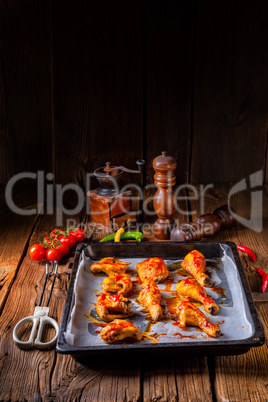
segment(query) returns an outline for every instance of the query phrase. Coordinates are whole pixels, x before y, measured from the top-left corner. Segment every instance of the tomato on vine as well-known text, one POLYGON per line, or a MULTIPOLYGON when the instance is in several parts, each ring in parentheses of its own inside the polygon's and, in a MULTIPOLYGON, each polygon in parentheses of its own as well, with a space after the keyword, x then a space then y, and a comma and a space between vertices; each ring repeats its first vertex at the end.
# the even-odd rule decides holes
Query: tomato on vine
POLYGON ((72 235, 67 236, 63 235, 60 235, 58 238, 60 242, 68 246, 70 249, 75 246, 76 242, 76 240, 74 236, 72 235))
POLYGON ((53 240, 52 236, 46 236, 43 240, 43 246, 47 247, 52 245, 54 238, 53 240))
POLYGON ((85 235, 84 231, 80 228, 79 228, 75 230, 70 230, 69 233, 75 237, 77 243, 82 242, 85 236, 85 235))
POLYGON ((59 261, 60 259, 68 254, 70 249, 80 242, 85 238, 85 233, 81 228, 71 227, 65 231, 58 228, 53 229, 43 240, 42 244, 36 244, 32 246, 29 251, 31 258, 37 261, 41 261, 44 257, 48 260, 52 260, 59 261))
POLYGON ((64 233, 62 229, 54 228, 56 229, 54 229, 50 232, 50 236, 57 237, 61 234, 62 234, 64 233))
POLYGON ((58 249, 54 248, 50 248, 52 249, 47 249, 46 254, 46 258, 49 262, 49 260, 57 261, 59 262, 62 256, 61 252, 58 249))
POLYGON ((60 245, 56 246, 56 249, 60 251, 62 255, 62 257, 66 256, 69 252, 69 248, 66 244, 62 243, 60 245))
POLYGON ((32 259, 36 261, 40 261, 45 258, 46 254, 46 252, 44 248, 39 244, 35 244, 31 246, 29 250, 29 254, 32 259))

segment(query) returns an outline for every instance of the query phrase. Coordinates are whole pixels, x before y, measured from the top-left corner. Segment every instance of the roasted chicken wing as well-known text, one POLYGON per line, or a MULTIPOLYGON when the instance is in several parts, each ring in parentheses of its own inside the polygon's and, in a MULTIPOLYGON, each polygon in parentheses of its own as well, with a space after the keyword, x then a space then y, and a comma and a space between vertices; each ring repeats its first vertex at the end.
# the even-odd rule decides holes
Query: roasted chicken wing
POLYGON ((117 318, 121 318, 126 317, 130 315, 131 308, 130 301, 121 294, 114 295, 110 295, 105 293, 100 293, 97 298, 96 310, 100 318, 104 321, 108 322, 112 321, 117 318))
POLYGON ((130 276, 127 274, 121 274, 119 275, 112 275, 108 277, 103 280, 103 291, 106 292, 126 294, 132 289, 132 282, 130 276))
POLYGON ((103 272, 107 274, 108 276, 112 275, 123 274, 131 263, 125 262, 123 262, 113 257, 107 257, 91 265, 90 270, 93 273, 98 273, 103 272))
POLYGON ((101 330, 100 335, 103 341, 107 343, 112 343, 118 341, 120 341, 127 338, 132 338, 137 340, 138 341, 142 340, 143 336, 140 330, 136 328, 133 324, 129 322, 124 320, 117 319, 107 325, 101 330))
POLYGON ((137 266, 139 276, 142 282, 146 280, 152 279, 156 282, 160 282, 164 280, 168 277, 169 273, 167 266, 162 258, 158 258, 154 257, 156 258, 149 258, 141 262, 136 264, 137 266))
POLYGON ((146 281, 142 284, 142 288, 138 298, 137 300, 148 308, 150 314, 153 321, 157 321, 158 319, 162 317, 163 311, 161 306, 160 305, 161 298, 161 294, 155 282, 151 279, 146 281))
POLYGON ((209 313, 210 314, 215 314, 218 312, 219 308, 213 299, 209 297, 207 297, 207 293, 205 289, 200 285, 198 283, 195 279, 191 279, 189 278, 179 282, 176 286, 176 288, 178 295, 183 297, 184 299, 188 301, 195 300, 200 302, 204 305, 205 311, 209 313))
POLYGON ((209 277, 205 274, 206 270, 206 262, 205 258, 203 254, 196 250, 194 250, 189 253, 188 253, 184 259, 181 264, 182 268, 194 277, 201 286, 206 286, 210 283, 209 277))
POLYGON ((178 319, 177 323, 180 328, 185 329, 186 325, 190 325, 195 326, 200 328, 208 335, 216 338, 220 336, 219 326, 215 324, 208 321, 205 316, 200 310, 200 309, 195 306, 189 302, 181 302, 179 305, 177 310, 178 314, 178 319))

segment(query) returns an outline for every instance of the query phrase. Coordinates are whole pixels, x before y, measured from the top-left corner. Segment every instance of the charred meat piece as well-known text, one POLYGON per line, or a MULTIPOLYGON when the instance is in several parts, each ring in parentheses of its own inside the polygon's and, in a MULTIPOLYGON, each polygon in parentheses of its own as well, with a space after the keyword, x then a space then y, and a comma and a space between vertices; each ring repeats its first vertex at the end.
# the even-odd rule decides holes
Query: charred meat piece
POLYGON ((107 343, 111 343, 122 340, 128 338, 136 339, 138 341, 142 340, 143 336, 140 330, 136 328, 133 324, 129 322, 124 320, 117 319, 112 322, 108 324, 101 330, 100 335, 103 341, 107 343))
POLYGON ((201 329, 208 335, 217 338, 221 335, 220 331, 219 326, 213 323, 209 322, 205 316, 200 310, 200 309, 195 306, 189 302, 181 302, 178 307, 177 311, 178 313, 178 319, 177 323, 180 328, 184 329, 188 325, 199 327, 201 329))
POLYGON ((155 282, 151 279, 144 282, 142 285, 141 291, 137 300, 148 308, 150 314, 153 321, 157 321, 158 319, 162 317, 163 311, 161 305, 160 307, 161 295, 160 291, 158 288, 155 282))
POLYGON ((110 295, 105 293, 100 293, 97 298, 96 310, 99 316, 103 321, 108 322, 112 321, 117 318, 121 318, 126 317, 130 315, 131 308, 130 301, 121 294, 114 295, 110 295))
POLYGON ((104 279, 103 284, 103 290, 104 292, 108 292, 122 294, 127 294, 132 288, 132 282, 130 276, 127 274, 121 274, 119 275, 112 275, 104 279))
POLYGON ((164 280, 168 277, 169 273, 167 266, 162 258, 159 258, 155 257, 153 258, 149 258, 141 262, 136 264, 137 266, 139 276, 142 282, 143 282, 150 279, 154 280, 156 282, 160 282, 164 280))
POLYGON ((194 250, 189 253, 188 253, 184 259, 181 264, 182 268, 194 277, 201 286, 208 286, 210 281, 209 277, 205 274, 206 270, 206 262, 205 258, 203 254, 196 250, 194 250))
POLYGON ((123 262, 113 257, 107 257, 91 265, 90 270, 93 274, 103 272, 107 274, 108 276, 112 275, 123 274, 131 263, 125 262, 123 262))
POLYGON ((183 297, 185 300, 190 301, 194 300, 197 301, 201 302, 204 306, 206 312, 210 314, 215 314, 218 312, 219 308, 218 306, 212 298, 208 297, 207 298, 207 293, 205 289, 200 285, 198 283, 195 279, 191 279, 189 278, 179 282, 176 286, 176 288, 178 295, 183 297))

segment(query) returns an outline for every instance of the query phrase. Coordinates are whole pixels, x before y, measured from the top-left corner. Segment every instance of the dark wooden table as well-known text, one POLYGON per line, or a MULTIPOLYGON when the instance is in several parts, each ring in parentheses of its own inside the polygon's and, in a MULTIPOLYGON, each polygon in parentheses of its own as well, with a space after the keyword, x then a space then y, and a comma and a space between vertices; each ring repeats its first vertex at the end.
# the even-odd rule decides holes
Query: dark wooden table
MULTIPOLYGON (((28 246, 40 240, 55 226, 55 215, 39 215, 24 217, 11 214, 4 206, 4 199, 2 195, 0 202, 3 207, 0 217, 1 221, 0 278, 0 400, 69 401, 79 400, 100 401, 134 401, 138 400, 153 401, 268 401, 268 357, 267 342, 261 347, 252 349, 244 355, 223 357, 210 357, 168 358, 156 356, 150 360, 141 356, 129 360, 127 357, 109 360, 102 358, 89 359, 86 364, 81 364, 69 356, 56 354, 55 350, 43 351, 34 349, 26 351, 18 349, 13 343, 12 332, 15 325, 22 318, 33 313, 34 307, 40 297, 45 274, 45 264, 32 261, 28 255, 28 246)), ((212 240, 228 240, 251 247, 256 253, 258 265, 267 272, 268 260, 268 194, 263 188, 264 228, 259 234, 238 224, 232 228, 221 232, 212 240)), ((63 260, 59 265, 60 281, 57 281, 51 301, 51 314, 59 323, 62 315, 69 278, 64 272, 73 257, 73 252, 69 259, 63 260)), ((220 186, 208 192, 205 201, 205 212, 210 212, 226 202, 229 186, 220 186)), ((260 298, 260 278, 251 270, 247 255, 240 255, 255 301, 260 298)), ((250 209, 249 194, 242 191, 233 197, 232 202, 240 216, 247 217, 250 209)), ((200 206, 197 201, 189 200, 188 204, 184 201, 180 201, 180 205, 186 213, 175 216, 180 222, 189 220, 186 214, 187 210, 191 209, 193 220, 200 212, 200 206)), ((268 305, 266 300, 255 302, 267 337, 268 332, 268 305)), ((21 206, 28 207, 34 200, 29 192, 23 189, 15 195, 21 206)), ((88 223, 86 213, 73 217, 79 222, 88 223)), ((144 231, 148 240, 153 240, 149 227, 144 231)), ((70 217, 64 216, 64 226, 70 217)), ((154 218, 146 218, 149 224, 154 218)))

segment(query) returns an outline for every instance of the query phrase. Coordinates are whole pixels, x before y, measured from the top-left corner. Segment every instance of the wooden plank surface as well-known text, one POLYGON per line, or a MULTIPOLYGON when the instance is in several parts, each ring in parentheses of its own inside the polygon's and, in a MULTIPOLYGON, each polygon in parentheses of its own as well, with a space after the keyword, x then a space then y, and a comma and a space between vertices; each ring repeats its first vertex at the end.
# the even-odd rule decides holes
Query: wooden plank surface
MULTIPOLYGON (((0 205, 1 209, 0 220, 0 244, 1 242, 0 254, 0 314, 22 260, 27 247, 30 236, 38 217, 38 213, 28 216, 16 215, 7 207, 5 199, 5 185, 0 194, 0 205)), ((38 212, 38 207, 36 203, 36 196, 33 191, 33 187, 31 187, 16 185, 14 188, 13 197, 15 205, 20 208, 25 210, 35 208, 38 212)))
POLYGON ((58 354, 54 373, 52 377, 52 389, 50 397, 65 401, 70 401, 76 399, 98 401, 138 401, 140 397, 140 364, 139 359, 134 358, 130 363, 121 358, 116 361, 112 359, 89 359, 86 364, 81 364, 69 356, 65 357, 58 354))
MULTIPOLYGON (((56 137, 57 181, 62 183, 77 182, 85 182, 85 174, 105 165, 105 161, 110 161, 112 165, 123 165, 129 168, 136 169, 136 160, 141 159, 143 155, 142 142, 142 1, 128 2, 121 0, 114 2, 105 1, 91 2, 84 0, 74 5, 61 1, 55 2, 54 57, 55 107, 55 133, 56 137)), ((129 180, 134 180, 138 177, 132 175, 129 180)))
POLYGON ((212 401, 212 390, 209 376, 208 359, 205 357, 173 357, 175 358, 155 356, 154 358, 144 360, 144 380, 143 389, 144 401, 184 401, 186 402, 190 400, 197 401, 212 401))
MULTIPOLYGON (((253 348, 246 354, 239 356, 215 357, 214 364, 211 368, 213 381, 213 386, 216 398, 220 401, 258 401, 267 400, 268 357, 267 340, 264 346, 256 348, 253 348)), ((263 270, 267 272, 267 244, 268 228, 267 224, 268 212, 268 197, 265 191, 263 192, 263 218, 264 226, 262 231, 258 233, 251 229, 245 227, 238 223, 233 227, 220 232, 219 234, 213 237, 213 240, 219 240, 232 241, 236 244, 241 244, 251 248, 255 251, 257 259, 256 266, 260 266, 263 270)), ((231 187, 229 184, 225 186, 218 187, 210 191, 205 199, 205 213, 211 213, 216 208, 226 203, 229 191, 231 187)), ((238 215, 246 219, 250 219, 250 192, 243 191, 234 195, 231 199, 232 206, 238 215)), ((252 269, 246 254, 240 252, 240 255, 251 290, 255 292, 260 292, 261 282, 259 277, 252 269)), ((265 302, 259 302, 256 306, 265 331, 266 339, 268 334, 267 305, 265 302)), ((199 202, 195 201, 191 201, 191 208, 198 211, 193 217, 193 221, 199 213, 199 202)), ((252 226, 256 228, 256 223, 257 217, 262 211, 253 211, 253 218, 252 226)))
MULTIPOLYGON (((0 354, 0 373, 1 379, 0 400, 7 400, 56 400, 73 400, 79 398, 86 400, 125 400, 134 401, 139 399, 140 391, 140 381, 139 360, 127 367, 124 360, 110 361, 103 359, 97 362, 93 359, 86 364, 77 363, 70 355, 56 355, 55 350, 47 351, 41 351, 33 349, 29 351, 19 350, 13 343, 12 334, 15 324, 24 317, 33 313, 34 307, 39 300, 44 280, 45 270, 45 262, 37 263, 33 261, 26 254, 7 299, 6 304, 0 319, 0 335, 1 339, 0 354)), ((62 261, 59 266, 60 280, 56 282, 50 305, 50 315, 60 323, 68 286, 68 275, 63 273, 74 254, 72 251, 70 258, 62 261)), ((31 244, 41 240, 55 225, 55 215, 40 217, 29 243, 31 244)), ((69 217, 64 216, 63 227, 69 217)), ((44 297, 48 296, 47 290, 44 297)))
POLYGON ((53 167, 52 158, 53 137, 52 132, 52 91, 51 68, 51 1, 44 1, 26 0, 22 2, 17 0, 12 0, 7 3, 1 1, 0 8, 0 99, 1 118, 0 123, 0 151, 1 159, 0 182, 6 182, 13 174, 25 171, 31 171, 44 170, 51 173, 53 167))
MULTIPOLYGON (((1 373, 1 394, 0 399, 7 400, 29 400, 34 399, 38 400, 45 399, 50 395, 50 377, 54 367, 56 359, 55 350, 51 351, 39 351, 34 349, 27 351, 21 350, 14 345, 12 337, 13 328, 20 319, 33 314, 35 305, 39 302, 45 276, 45 262, 38 263, 32 260, 27 253, 23 260, 11 290, 8 296, 5 307, 0 319, 2 323, 1 330, 1 356, 4 357, 1 361, 0 371, 1 373)), ((68 278, 63 273, 60 280, 56 281, 54 290, 50 305, 50 315, 59 322, 62 314, 62 310, 68 285, 68 278)), ((41 241, 46 234, 55 226, 55 216, 42 216, 39 220, 29 242, 31 244, 41 241)), ((59 271, 61 275, 63 267, 61 263, 59 271)), ((47 289, 44 297, 47 299, 48 293, 47 289)))
POLYGON ((177 178, 177 183, 186 183, 188 178, 187 174, 188 170, 190 150, 190 138, 191 124, 193 56, 194 24, 194 1, 185 2, 173 0, 166 2, 159 0, 147 0, 145 4, 145 55, 144 64, 145 104, 146 112, 144 123, 146 127, 146 156, 148 164, 147 172, 149 181, 153 183, 153 174, 152 163, 153 159, 164 151, 176 158, 178 165, 176 172, 177 178))
POLYGON ((268 67, 268 58, 267 47, 268 31, 264 2, 245 2, 241 0, 234 2, 230 0, 219 2, 209 1, 197 3, 196 48, 194 85, 192 166, 190 183, 198 183, 235 182, 257 171, 264 169, 267 139, 268 93, 268 80, 266 72, 268 67))
POLYGON ((215 4, 211 1, 201 5, 197 2, 165 2, 148 0, 129 3, 120 1, 113 5, 103 0, 99 2, 82 1, 74 7, 66 5, 63 1, 52 2, 12 0, 0 6, 1 14, 0 28, 1 100, 0 146, 1 160, 0 181, 5 181, 14 174, 25 170, 35 172, 39 169, 54 172, 59 183, 78 181, 85 186, 85 174, 104 164, 109 159, 115 164, 123 164, 134 168, 136 159, 147 156, 149 181, 153 180, 152 161, 164 148, 178 160, 177 180, 180 184, 190 176, 190 182, 227 182, 234 181, 262 169, 267 183, 267 71, 268 59, 266 46, 268 31, 262 2, 252 3, 224 1, 215 4), (55 141, 54 136, 54 100, 55 104, 55 141), (211 18, 212 9, 216 18, 211 18), (247 158, 252 153, 254 158, 247 158))
POLYGON ((267 134, 266 149, 265 163, 264 172, 264 183, 267 184, 268 182, 268 136, 267 134))

